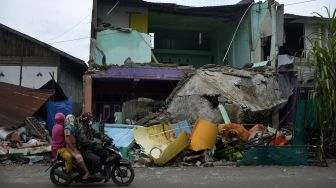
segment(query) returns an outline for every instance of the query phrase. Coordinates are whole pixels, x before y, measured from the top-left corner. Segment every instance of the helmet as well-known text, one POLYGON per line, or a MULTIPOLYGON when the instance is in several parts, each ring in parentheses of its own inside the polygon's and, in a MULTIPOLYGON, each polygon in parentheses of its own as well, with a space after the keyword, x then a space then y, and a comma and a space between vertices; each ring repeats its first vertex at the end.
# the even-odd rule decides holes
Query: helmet
POLYGON ((59 112, 55 114, 55 121, 56 123, 63 124, 64 122, 65 117, 63 113, 59 112))
POLYGON ((89 124, 91 120, 92 122, 93 118, 93 115, 89 112, 85 112, 87 113, 82 114, 80 118, 83 123, 85 124, 89 124))

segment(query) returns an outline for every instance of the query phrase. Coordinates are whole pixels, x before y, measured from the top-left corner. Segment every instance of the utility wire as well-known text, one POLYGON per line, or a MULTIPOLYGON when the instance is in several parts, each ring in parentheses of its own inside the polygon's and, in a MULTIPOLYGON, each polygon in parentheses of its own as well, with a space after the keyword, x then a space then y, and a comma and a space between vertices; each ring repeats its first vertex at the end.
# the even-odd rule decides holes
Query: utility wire
POLYGON ((114 9, 118 4, 120 1, 120 0, 105 14, 108 15, 114 10, 114 9))
MULTIPOLYGON (((61 41, 51 42, 46 44, 52 44, 61 43, 74 41, 86 39, 90 38, 92 37, 88 36, 86 37, 82 37, 71 39, 61 41)), ((117 33, 107 33, 109 34, 103 34, 99 36, 103 36, 115 34, 117 33)))
POLYGON ((226 58, 231 46, 237 32, 237 30, 238 30, 241 23, 246 14, 250 8, 254 3, 252 2, 249 6, 245 11, 238 24, 231 40, 227 50, 224 57, 222 61, 224 62, 226 58))
MULTIPOLYGON (((75 28, 87 18, 90 14, 89 12, 89 14, 85 16, 85 17, 72 27, 68 30, 67 30, 58 36, 55 37, 47 40, 44 42, 47 42, 58 38, 62 36, 75 28)), ((50 44, 54 44, 68 42, 80 40, 89 38, 91 37, 79 37, 81 38, 77 38, 66 40, 53 42, 47 43, 50 44)), ((119 0, 107 13, 106 15, 109 15, 114 9, 118 4, 121 1, 119 0)), ((92 22, 87 22, 90 23, 92 22)))
POLYGON ((82 37, 80 38, 71 39, 67 40, 59 41, 48 43, 46 44, 54 44, 68 42, 80 40, 85 39, 91 38, 89 37, 82 37))
POLYGON ((283 6, 286 6, 293 5, 306 3, 316 1, 318 0, 307 0, 309 1, 304 1, 293 3, 286 4, 283 6))
MULTIPOLYGON (((86 39, 91 37, 82 37, 80 38, 76 38, 67 40, 59 41, 48 43, 46 44, 55 44, 59 43, 70 42, 80 40, 86 39)), ((52 40, 53 40, 60 37, 61 36, 70 31, 79 25, 86 17, 90 15, 90 14, 88 15, 82 20, 72 28, 69 30, 63 33, 59 36, 48 40, 45 42, 52 40)), ((309 1, 304 1, 293 3, 288 4, 284 4, 284 6, 288 6, 300 4, 307 3, 315 1, 318 1, 316 0, 307 0, 309 1)), ((234 34, 235 35, 240 24, 242 20, 246 13, 246 11, 243 16, 239 23, 237 28, 234 34)), ((228 49, 223 59, 223 62, 226 58, 227 54, 229 50, 230 49, 228 49)), ((250 6, 254 3, 252 3, 248 8, 247 10, 249 10, 250 6)), ((230 47, 230 46, 232 42, 231 40, 229 47, 230 47)), ((269 8, 264 8, 267 9, 269 8)), ((234 40, 234 37, 233 38, 234 40)))
POLYGON ((45 42, 51 41, 58 38, 71 31, 75 28, 81 23, 89 16, 90 16, 90 13, 87 15, 72 27, 59 35, 50 39, 46 40, 45 42))
MULTIPOLYGON (((316 1, 318 0, 309 0, 307 1, 303 1, 294 3, 284 4, 284 6, 288 6, 302 4, 316 1)), ((269 9, 267 8, 261 8, 264 9, 269 9)))

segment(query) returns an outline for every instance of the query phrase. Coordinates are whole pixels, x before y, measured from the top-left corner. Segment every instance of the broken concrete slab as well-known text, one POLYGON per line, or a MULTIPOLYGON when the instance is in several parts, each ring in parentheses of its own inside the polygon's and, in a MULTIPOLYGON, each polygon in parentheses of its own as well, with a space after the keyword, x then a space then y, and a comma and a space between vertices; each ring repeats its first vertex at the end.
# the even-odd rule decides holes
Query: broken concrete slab
POLYGON ((189 119, 193 121, 193 122, 200 118, 201 119, 208 119, 214 122, 218 122, 218 123, 223 121, 222 117, 217 108, 213 108, 210 102, 206 99, 200 95, 188 95, 184 96, 178 96, 173 98, 168 107, 167 111, 171 113, 176 119, 180 120, 189 119))
POLYGON ((42 146, 33 147, 25 148, 9 148, 8 153, 9 154, 18 154, 29 155, 42 153, 51 152, 51 145, 44 145, 42 146))
POLYGON ((276 107, 286 103, 289 96, 282 96, 280 90, 276 77, 266 73, 262 74, 255 72, 227 67, 199 68, 195 74, 183 81, 178 86, 167 99, 168 105, 167 111, 172 114, 172 116, 184 119, 190 119, 194 121, 199 118, 209 119, 215 123, 222 123, 223 120, 217 107, 219 103, 223 104, 228 113, 229 117, 234 117, 231 122, 239 123, 244 121, 249 122, 257 120, 258 118, 270 115, 276 107), (217 96, 217 101, 213 99, 217 96))

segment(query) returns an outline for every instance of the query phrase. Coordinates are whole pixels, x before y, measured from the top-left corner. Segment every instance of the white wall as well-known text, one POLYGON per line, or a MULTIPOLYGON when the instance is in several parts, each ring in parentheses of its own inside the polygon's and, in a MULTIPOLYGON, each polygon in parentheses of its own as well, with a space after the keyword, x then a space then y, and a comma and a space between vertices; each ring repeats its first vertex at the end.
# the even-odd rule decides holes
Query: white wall
POLYGON ((22 69, 22 86, 23 86, 36 89, 40 88, 42 86, 51 79, 49 72, 54 73, 54 79, 57 80, 57 67, 55 66, 23 66, 22 69), (38 75, 39 73, 39 77, 38 75))
MULTIPOLYGON (((22 80, 21 85, 25 87, 37 89, 44 85, 47 82, 51 79, 49 72, 54 72, 54 77, 56 81, 57 79, 57 66, 28 66, 24 65, 22 68, 22 80)), ((20 66, 0 66, 0 74, 2 71, 5 76, 4 77, 0 76, 0 81, 17 85, 19 85, 20 81, 20 66)))
POLYGON ((322 37, 316 35, 322 32, 321 27, 321 25, 317 24, 306 24, 308 23, 304 24, 304 28, 305 44, 304 43, 305 50, 306 52, 312 49, 312 45, 310 41, 308 41, 314 38, 320 38, 322 37))
POLYGON ((20 66, 0 66, 0 82, 3 82, 12 84, 19 85, 20 81, 20 66), (5 76, 1 76, 2 73, 5 76))
POLYGON ((147 9, 146 8, 134 7, 123 7, 117 6, 108 16, 107 14, 111 8, 115 5, 111 3, 106 3, 108 4, 99 4, 97 10, 97 18, 101 18, 102 22, 106 22, 111 24, 114 27, 120 27, 124 28, 126 27, 130 27, 130 13, 141 13, 145 14, 147 13, 147 9))

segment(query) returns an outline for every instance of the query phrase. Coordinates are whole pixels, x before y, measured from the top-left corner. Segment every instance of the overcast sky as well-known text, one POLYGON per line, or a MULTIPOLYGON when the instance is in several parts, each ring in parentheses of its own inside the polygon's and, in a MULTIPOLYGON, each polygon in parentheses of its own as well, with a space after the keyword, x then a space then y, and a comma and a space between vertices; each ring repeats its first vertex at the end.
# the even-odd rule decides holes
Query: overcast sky
MULTIPOLYGON (((0 23, 33 37, 44 42, 48 43, 57 48, 85 61, 88 61, 89 51, 89 42, 92 5, 92 0, 0 0, 0 23)), ((294 14, 310 16, 312 12, 318 12, 325 15, 324 6, 330 7, 331 9, 335 9, 336 5, 336 0, 277 0, 280 4, 285 4, 285 12, 294 14), (298 2, 303 2, 299 4, 293 4, 298 2)), ((153 2, 159 2, 174 3, 191 6, 209 6, 234 4, 240 1, 239 0, 147 0, 153 2)))

